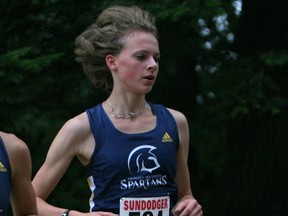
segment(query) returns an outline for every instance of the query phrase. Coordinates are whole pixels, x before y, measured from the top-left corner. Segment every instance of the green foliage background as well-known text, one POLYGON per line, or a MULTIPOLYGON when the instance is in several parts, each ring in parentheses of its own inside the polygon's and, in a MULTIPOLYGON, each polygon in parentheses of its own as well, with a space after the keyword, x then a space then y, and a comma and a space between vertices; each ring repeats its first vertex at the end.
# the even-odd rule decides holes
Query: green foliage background
MULTIPOLYGON (((271 2, 267 0, 243 1, 242 16, 234 15, 233 1, 203 0, 185 0, 133 1, 125 0, 113 1, 89 0, 85 1, 67 0, 37 0, 11 1, 5 0, 0 2, 0 124, 1 130, 14 133, 24 140, 29 147, 32 155, 34 175, 44 161, 50 144, 65 121, 106 98, 106 94, 98 89, 94 89, 88 79, 83 75, 81 66, 74 61, 74 40, 97 16, 103 9, 112 4, 138 5, 156 15, 161 53, 160 71, 156 85, 148 96, 149 100, 180 110, 188 117, 191 133, 191 144, 189 162, 192 189, 195 196, 202 205, 205 215, 227 215, 231 216, 244 215, 288 215, 287 206, 284 201, 287 193, 287 152, 287 115, 288 91, 287 84, 288 52, 286 24, 288 19, 286 2, 271 2), (217 29, 215 18, 226 14, 228 25, 221 30, 217 29), (233 33, 237 38, 231 43, 226 36, 233 33), (208 42, 213 45, 211 50, 203 45, 208 42), (209 29, 209 34, 202 34, 204 29, 209 29)), ((75 160, 55 191, 49 198, 49 202, 62 207, 88 211, 88 199, 90 195, 83 167, 75 160)))

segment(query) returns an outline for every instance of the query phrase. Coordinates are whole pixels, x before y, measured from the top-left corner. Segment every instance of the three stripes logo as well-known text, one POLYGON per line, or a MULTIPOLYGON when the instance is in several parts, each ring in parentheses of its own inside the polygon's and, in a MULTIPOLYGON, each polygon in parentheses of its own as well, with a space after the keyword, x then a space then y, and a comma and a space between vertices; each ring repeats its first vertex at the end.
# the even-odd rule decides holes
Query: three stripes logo
POLYGON ((7 170, 4 165, 0 162, 0 172, 7 172, 7 170))
POLYGON ((163 135, 162 142, 173 142, 173 140, 167 132, 163 135))

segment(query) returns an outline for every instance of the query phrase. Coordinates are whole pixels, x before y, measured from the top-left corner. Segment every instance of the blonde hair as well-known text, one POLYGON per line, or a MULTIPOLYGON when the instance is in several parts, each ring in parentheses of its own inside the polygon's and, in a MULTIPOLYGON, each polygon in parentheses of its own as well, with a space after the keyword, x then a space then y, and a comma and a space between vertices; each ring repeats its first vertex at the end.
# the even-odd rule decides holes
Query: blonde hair
POLYGON ((77 56, 76 60, 82 64, 84 73, 90 78, 95 87, 103 88, 109 91, 113 88, 113 81, 112 76, 105 59, 108 54, 115 55, 119 54, 123 46, 120 39, 127 34, 136 31, 143 31, 151 33, 157 38, 157 29, 155 25, 155 18, 148 12, 143 10, 136 6, 129 7, 121 6, 113 6, 103 11, 98 17, 95 22, 88 27, 82 34, 77 37, 75 41, 76 47, 75 52, 77 56))

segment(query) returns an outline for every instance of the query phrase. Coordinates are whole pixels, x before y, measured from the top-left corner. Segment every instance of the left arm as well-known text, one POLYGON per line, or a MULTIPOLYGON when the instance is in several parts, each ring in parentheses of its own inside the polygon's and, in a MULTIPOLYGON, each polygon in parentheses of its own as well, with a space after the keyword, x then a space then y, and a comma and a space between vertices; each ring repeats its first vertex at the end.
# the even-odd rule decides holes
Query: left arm
POLYGON ((188 161, 189 147, 189 128, 187 120, 185 116, 181 113, 177 111, 169 109, 176 121, 178 130, 179 138, 179 148, 177 153, 176 164, 176 182, 178 186, 178 201, 172 210, 173 215, 178 216, 202 216, 203 214, 201 205, 197 201, 192 194, 190 183, 190 176, 187 161, 188 161))

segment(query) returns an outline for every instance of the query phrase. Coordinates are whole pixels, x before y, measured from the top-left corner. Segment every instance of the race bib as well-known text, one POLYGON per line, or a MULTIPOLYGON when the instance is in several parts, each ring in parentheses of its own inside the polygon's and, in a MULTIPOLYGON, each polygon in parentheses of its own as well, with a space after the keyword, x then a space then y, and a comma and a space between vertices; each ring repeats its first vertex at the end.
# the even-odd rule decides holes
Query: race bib
POLYGON ((169 196, 164 196, 162 197, 157 197, 137 198, 121 198, 120 201, 120 216, 167 216, 169 215, 170 205, 170 200, 169 196))

